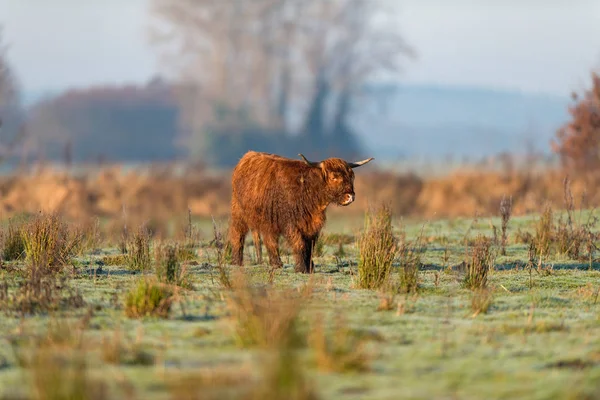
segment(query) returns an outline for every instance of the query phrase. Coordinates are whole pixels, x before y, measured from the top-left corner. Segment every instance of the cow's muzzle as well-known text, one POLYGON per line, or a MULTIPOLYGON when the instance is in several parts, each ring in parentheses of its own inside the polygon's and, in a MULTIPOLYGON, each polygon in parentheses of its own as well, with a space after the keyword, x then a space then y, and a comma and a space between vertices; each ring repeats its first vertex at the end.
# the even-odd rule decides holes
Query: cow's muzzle
POLYGON ((348 193, 344 195, 343 196, 339 204, 342 206, 346 206, 352 204, 350 203, 354 202, 355 197, 354 193, 348 193))

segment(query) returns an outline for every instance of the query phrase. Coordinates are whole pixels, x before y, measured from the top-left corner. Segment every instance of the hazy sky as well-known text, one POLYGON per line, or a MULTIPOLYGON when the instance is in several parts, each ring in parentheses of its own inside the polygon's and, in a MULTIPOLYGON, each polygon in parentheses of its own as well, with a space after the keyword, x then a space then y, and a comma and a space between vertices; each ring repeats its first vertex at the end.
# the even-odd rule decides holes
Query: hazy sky
MULTIPOLYGON (((600 1, 596 0, 397 0, 399 4, 398 27, 419 54, 418 59, 409 63, 402 78, 404 82, 478 86, 568 95, 573 89, 582 90, 588 83, 591 69, 600 67, 600 1)), ((25 89, 30 91, 62 89, 67 87, 106 83, 143 82, 159 70, 156 54, 148 42, 148 0, 0 0, 0 22, 4 27, 4 40, 10 44, 9 58, 25 89)))

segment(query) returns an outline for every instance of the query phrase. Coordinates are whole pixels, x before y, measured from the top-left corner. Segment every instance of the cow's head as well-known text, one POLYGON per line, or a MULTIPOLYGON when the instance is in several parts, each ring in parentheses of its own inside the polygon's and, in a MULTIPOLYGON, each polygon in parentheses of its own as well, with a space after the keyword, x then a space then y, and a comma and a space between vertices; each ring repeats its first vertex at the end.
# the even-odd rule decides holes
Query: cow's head
POLYGON ((299 155, 305 163, 311 167, 320 169, 326 186, 326 193, 330 202, 334 202, 341 206, 346 206, 352 203, 355 198, 354 185, 354 174, 353 169, 362 166, 375 158, 370 158, 357 162, 348 163, 342 159, 336 158, 331 158, 318 162, 312 162, 308 160, 301 154, 299 155))

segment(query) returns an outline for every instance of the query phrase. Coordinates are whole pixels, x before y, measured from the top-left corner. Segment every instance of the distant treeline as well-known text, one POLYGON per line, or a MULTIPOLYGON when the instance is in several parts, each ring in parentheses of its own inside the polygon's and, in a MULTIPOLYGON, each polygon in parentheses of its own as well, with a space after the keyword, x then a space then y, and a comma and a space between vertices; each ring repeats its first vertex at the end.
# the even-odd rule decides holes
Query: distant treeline
POLYGON ((58 161, 87 162, 102 160, 114 162, 168 161, 183 157, 185 148, 177 146, 176 140, 179 134, 178 123, 178 106, 167 85, 151 84, 145 86, 101 87, 68 91, 55 97, 44 100, 33 106, 28 115, 27 133, 35 140, 35 154, 46 159, 58 161))
POLYGON ((178 160, 193 157, 200 161, 227 167, 235 164, 244 152, 251 150, 272 152, 296 158, 299 152, 303 152, 307 157, 317 159, 335 155, 352 158, 363 156, 357 149, 359 145, 352 133, 335 131, 331 134, 318 136, 313 134, 290 134, 284 131, 252 125, 239 126, 207 130, 204 154, 194 154, 194 141, 190 140, 180 114, 180 108, 175 88, 161 80, 154 80, 145 85, 94 87, 68 91, 56 96, 42 100, 32 106, 27 113, 26 133, 29 138, 26 151, 28 159, 39 158, 46 160, 71 163, 92 162, 158 162, 178 160))

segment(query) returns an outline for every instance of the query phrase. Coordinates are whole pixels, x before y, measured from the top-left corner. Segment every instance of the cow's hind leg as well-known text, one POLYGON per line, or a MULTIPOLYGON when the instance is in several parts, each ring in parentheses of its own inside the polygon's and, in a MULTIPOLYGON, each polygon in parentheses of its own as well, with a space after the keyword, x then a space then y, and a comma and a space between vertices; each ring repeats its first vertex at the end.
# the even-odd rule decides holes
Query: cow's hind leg
POLYGON ((256 260, 257 264, 261 264, 263 263, 262 256, 262 243, 260 233, 256 230, 252 230, 253 240, 255 248, 256 254, 256 260))
POLYGON ((232 249, 232 264, 241 266, 243 263, 243 255, 245 238, 248 232, 248 226, 244 220, 238 215, 232 213, 231 223, 229 230, 229 238, 232 249))
POLYGON ((282 268, 283 264, 280 257, 279 249, 278 236, 274 234, 270 233, 263 233, 263 238, 267 251, 269 258, 270 265, 274 268, 282 268))

